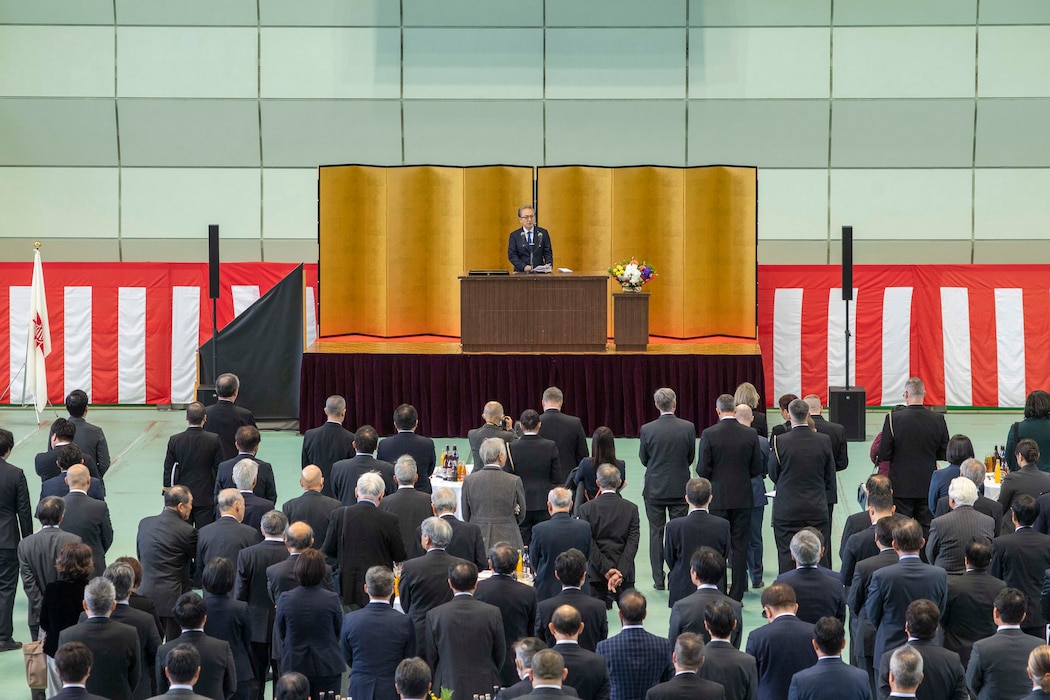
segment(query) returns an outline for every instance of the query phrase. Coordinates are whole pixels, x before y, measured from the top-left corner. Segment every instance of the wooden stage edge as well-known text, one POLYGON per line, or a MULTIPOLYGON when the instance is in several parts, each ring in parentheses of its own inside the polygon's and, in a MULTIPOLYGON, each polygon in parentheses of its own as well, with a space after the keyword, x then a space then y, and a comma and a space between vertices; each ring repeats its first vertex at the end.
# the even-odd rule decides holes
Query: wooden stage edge
POLYGON ((652 337, 645 351, 618 352, 611 341, 606 344, 604 352, 559 352, 555 353, 540 351, 528 353, 519 352, 501 353, 494 352, 474 353, 464 353, 457 338, 431 337, 425 340, 379 339, 366 336, 353 337, 341 336, 337 338, 321 338, 307 348, 306 353, 329 354, 363 354, 386 355, 403 354, 426 355, 460 355, 464 354, 507 355, 635 355, 639 354, 664 355, 760 355, 759 343, 755 340, 718 337, 690 340, 675 340, 652 337))

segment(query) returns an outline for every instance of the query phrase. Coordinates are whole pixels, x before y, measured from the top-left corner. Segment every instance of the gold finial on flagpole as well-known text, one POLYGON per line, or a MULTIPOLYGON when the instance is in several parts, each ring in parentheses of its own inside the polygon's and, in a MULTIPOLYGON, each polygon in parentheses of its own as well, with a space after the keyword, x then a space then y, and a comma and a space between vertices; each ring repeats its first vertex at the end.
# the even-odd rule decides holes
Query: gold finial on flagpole
POLYGON ((40 249, 42 244, 41 243, 40 241, 35 241, 34 243, 34 247, 37 251, 38 250, 40 249))

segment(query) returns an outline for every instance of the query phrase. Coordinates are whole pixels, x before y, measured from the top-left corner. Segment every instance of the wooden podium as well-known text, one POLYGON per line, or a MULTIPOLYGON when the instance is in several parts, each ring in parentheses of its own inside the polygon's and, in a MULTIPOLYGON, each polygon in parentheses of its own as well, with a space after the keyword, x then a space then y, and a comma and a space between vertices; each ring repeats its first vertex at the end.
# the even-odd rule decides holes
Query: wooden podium
POLYGON ((554 273, 547 274, 513 274, 505 276, 460 276, 461 312, 461 343, 463 352, 605 352, 607 342, 607 323, 608 275, 604 273, 554 273))
POLYGON ((617 351, 635 351, 646 352, 649 334, 649 293, 618 292, 613 294, 614 326, 614 341, 617 351))

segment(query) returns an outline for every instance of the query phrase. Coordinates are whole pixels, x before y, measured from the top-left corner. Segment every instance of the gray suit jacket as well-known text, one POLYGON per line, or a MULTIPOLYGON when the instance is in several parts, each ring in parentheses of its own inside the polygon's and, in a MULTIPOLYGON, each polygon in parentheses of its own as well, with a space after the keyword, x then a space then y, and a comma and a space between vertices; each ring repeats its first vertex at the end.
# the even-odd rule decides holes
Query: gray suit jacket
POLYGON ((525 520, 526 504, 522 481, 518 476, 503 471, 499 466, 489 465, 468 475, 463 482, 462 493, 463 516, 466 521, 474 523, 480 527, 487 551, 496 542, 507 541, 517 549, 522 549, 523 543, 518 524, 525 520))
POLYGON ((1041 639, 1024 633, 1017 629, 1006 629, 998 632, 993 636, 974 643, 966 673, 966 683, 971 692, 980 700, 1000 700, 1004 698, 1019 698, 1031 691, 1031 683, 1026 674, 1027 663, 1030 652, 1043 643, 1041 639))
POLYGON ((757 664, 755 658, 735 648, 730 643, 715 640, 706 644, 704 663, 697 673, 699 677, 722 685, 725 689, 727 699, 746 700, 757 700, 758 682, 757 664))
POLYGON ((29 624, 38 625, 44 590, 49 583, 59 579, 55 566, 55 560, 61 547, 68 543, 76 543, 82 541, 78 535, 66 532, 57 527, 48 527, 24 539, 18 544, 17 553, 23 586, 29 602, 29 624))
POLYGON ((961 574, 965 572, 964 556, 966 544, 974 537, 985 537, 990 543, 994 536, 994 522, 992 518, 975 510, 972 506, 958 506, 950 513, 933 519, 926 547, 927 560, 944 569, 950 574, 961 574))
POLYGON ((646 470, 642 491, 643 497, 647 502, 660 503, 678 503, 683 500, 686 483, 689 479, 689 470, 696 456, 696 430, 694 424, 671 414, 666 414, 640 427, 639 458, 646 470))

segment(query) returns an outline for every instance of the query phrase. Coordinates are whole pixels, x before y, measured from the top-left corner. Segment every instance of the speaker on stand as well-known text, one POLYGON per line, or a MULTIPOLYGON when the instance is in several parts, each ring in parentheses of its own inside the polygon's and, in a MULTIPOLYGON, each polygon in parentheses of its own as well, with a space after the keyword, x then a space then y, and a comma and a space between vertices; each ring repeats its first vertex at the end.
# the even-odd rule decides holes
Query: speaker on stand
POLYGON ((217 303, 220 293, 219 258, 219 225, 213 224, 208 226, 209 260, 209 296, 212 308, 212 353, 211 362, 212 372, 211 376, 212 384, 198 386, 197 393, 197 401, 207 406, 217 403, 217 398, 214 383, 218 375, 218 356, 217 303))
POLYGON ((838 387, 829 386, 829 416, 831 421, 844 426, 847 441, 862 441, 866 440, 865 423, 866 393, 863 387, 851 387, 850 342, 850 302, 853 298, 853 226, 842 226, 842 296, 845 306, 845 347, 846 369, 844 386, 838 387))

